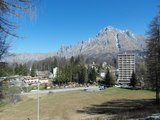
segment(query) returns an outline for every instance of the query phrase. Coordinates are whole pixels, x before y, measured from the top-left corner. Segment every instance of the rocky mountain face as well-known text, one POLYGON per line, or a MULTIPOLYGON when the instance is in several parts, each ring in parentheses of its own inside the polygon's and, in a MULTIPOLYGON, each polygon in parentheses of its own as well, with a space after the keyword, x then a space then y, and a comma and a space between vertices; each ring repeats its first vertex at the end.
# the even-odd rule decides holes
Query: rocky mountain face
POLYGON ((141 35, 136 35, 126 30, 122 30, 114 28, 110 26, 103 29, 94 37, 87 40, 82 41, 79 43, 74 45, 66 46, 61 47, 57 52, 58 53, 25 53, 17 54, 7 57, 2 61, 5 61, 11 63, 16 63, 14 62, 23 63, 35 61, 39 61, 47 58, 50 57, 56 56, 69 58, 72 56, 76 56, 81 55, 85 56, 85 58, 95 59, 104 61, 107 59, 114 58, 116 57, 118 53, 129 52, 138 54, 138 56, 142 55, 142 52, 143 54, 145 47, 146 49, 145 37, 141 35))
POLYGON ((62 56, 68 58, 72 56, 76 56, 82 54, 84 55, 94 57, 92 56, 101 57, 108 55, 115 55, 119 53, 126 52, 134 52, 138 53, 143 52, 146 46, 145 39, 145 37, 141 35, 136 35, 126 30, 122 30, 114 28, 110 26, 101 30, 96 36, 85 41, 81 41, 81 42, 75 45, 71 46, 65 46, 61 47, 59 51, 56 53, 60 56, 62 56))
POLYGON ((17 54, 14 54, 7 57, 2 60, 9 63, 24 63, 38 61, 51 57, 55 56, 57 54, 53 53, 21 53, 17 54))

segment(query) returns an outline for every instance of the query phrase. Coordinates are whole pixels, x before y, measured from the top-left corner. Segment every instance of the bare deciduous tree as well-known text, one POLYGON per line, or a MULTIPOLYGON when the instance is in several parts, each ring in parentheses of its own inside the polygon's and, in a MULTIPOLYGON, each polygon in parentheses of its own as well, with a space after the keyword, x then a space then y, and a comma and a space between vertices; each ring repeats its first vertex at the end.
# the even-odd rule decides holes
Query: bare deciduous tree
POLYGON ((7 38, 11 36, 12 37, 18 37, 18 36, 15 31, 17 29, 17 25, 15 21, 14 22, 14 18, 18 18, 23 15, 26 14, 24 15, 28 14, 26 15, 31 15, 34 8, 33 5, 34 0, 0 0, 0 59, 1 61, 2 57, 8 53, 9 45, 8 41, 7 43, 7 38))

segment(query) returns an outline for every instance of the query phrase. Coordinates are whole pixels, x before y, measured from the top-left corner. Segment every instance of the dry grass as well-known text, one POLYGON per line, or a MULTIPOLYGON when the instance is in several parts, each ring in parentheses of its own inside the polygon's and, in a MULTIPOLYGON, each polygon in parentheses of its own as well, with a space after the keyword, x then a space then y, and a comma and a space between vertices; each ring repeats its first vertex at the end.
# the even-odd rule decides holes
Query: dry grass
MULTIPOLYGON (((154 92, 142 90, 131 90, 116 88, 110 88, 108 89, 103 91, 97 92, 89 92, 79 91, 69 92, 57 93, 42 95, 40 97, 40 120, 76 120, 87 119, 91 120, 92 119, 98 119, 96 120, 103 118, 116 116, 119 114, 125 115, 123 114, 126 113, 130 115, 129 111, 133 111, 134 112, 140 108, 134 110, 134 106, 136 108, 139 106, 143 108, 145 104, 149 104, 147 103, 149 99, 153 99, 155 96, 154 92), (128 110, 124 109, 121 108, 127 107, 128 110)), ((0 107, 0 120, 36 120, 37 106, 37 97, 36 95, 34 96, 30 96, 24 97, 22 101, 14 105, 8 105, 0 107)))

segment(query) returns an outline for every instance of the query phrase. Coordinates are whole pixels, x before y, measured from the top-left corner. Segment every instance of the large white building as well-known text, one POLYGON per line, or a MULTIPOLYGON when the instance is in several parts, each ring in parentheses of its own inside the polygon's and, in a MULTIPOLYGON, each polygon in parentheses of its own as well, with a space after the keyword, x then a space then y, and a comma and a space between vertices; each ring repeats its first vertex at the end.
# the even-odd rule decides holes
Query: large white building
POLYGON ((121 84, 129 84, 130 82, 131 77, 133 72, 135 72, 135 56, 134 54, 130 54, 124 53, 126 54, 119 54, 118 57, 118 80, 117 82, 121 84))

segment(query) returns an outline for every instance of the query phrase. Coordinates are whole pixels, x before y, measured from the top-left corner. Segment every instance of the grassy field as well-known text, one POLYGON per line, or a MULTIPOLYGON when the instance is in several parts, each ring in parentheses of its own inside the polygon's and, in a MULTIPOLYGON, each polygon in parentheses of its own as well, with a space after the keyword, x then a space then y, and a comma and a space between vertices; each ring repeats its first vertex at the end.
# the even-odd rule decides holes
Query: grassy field
MULTIPOLYGON (((158 109, 160 108, 160 107, 154 105, 153 102, 153 98, 155 97, 155 93, 150 91, 142 90, 130 90, 118 88, 110 88, 103 91, 97 92, 88 92, 80 91, 68 92, 58 93, 46 94, 40 95, 40 120, 95 120, 100 120, 104 118, 123 119, 130 117, 139 117, 144 116, 151 113, 160 112, 158 109)), ((7 105, 0 107, 0 120, 36 120, 37 108, 37 96, 27 96, 23 97, 21 102, 19 102, 16 104, 7 105)))

